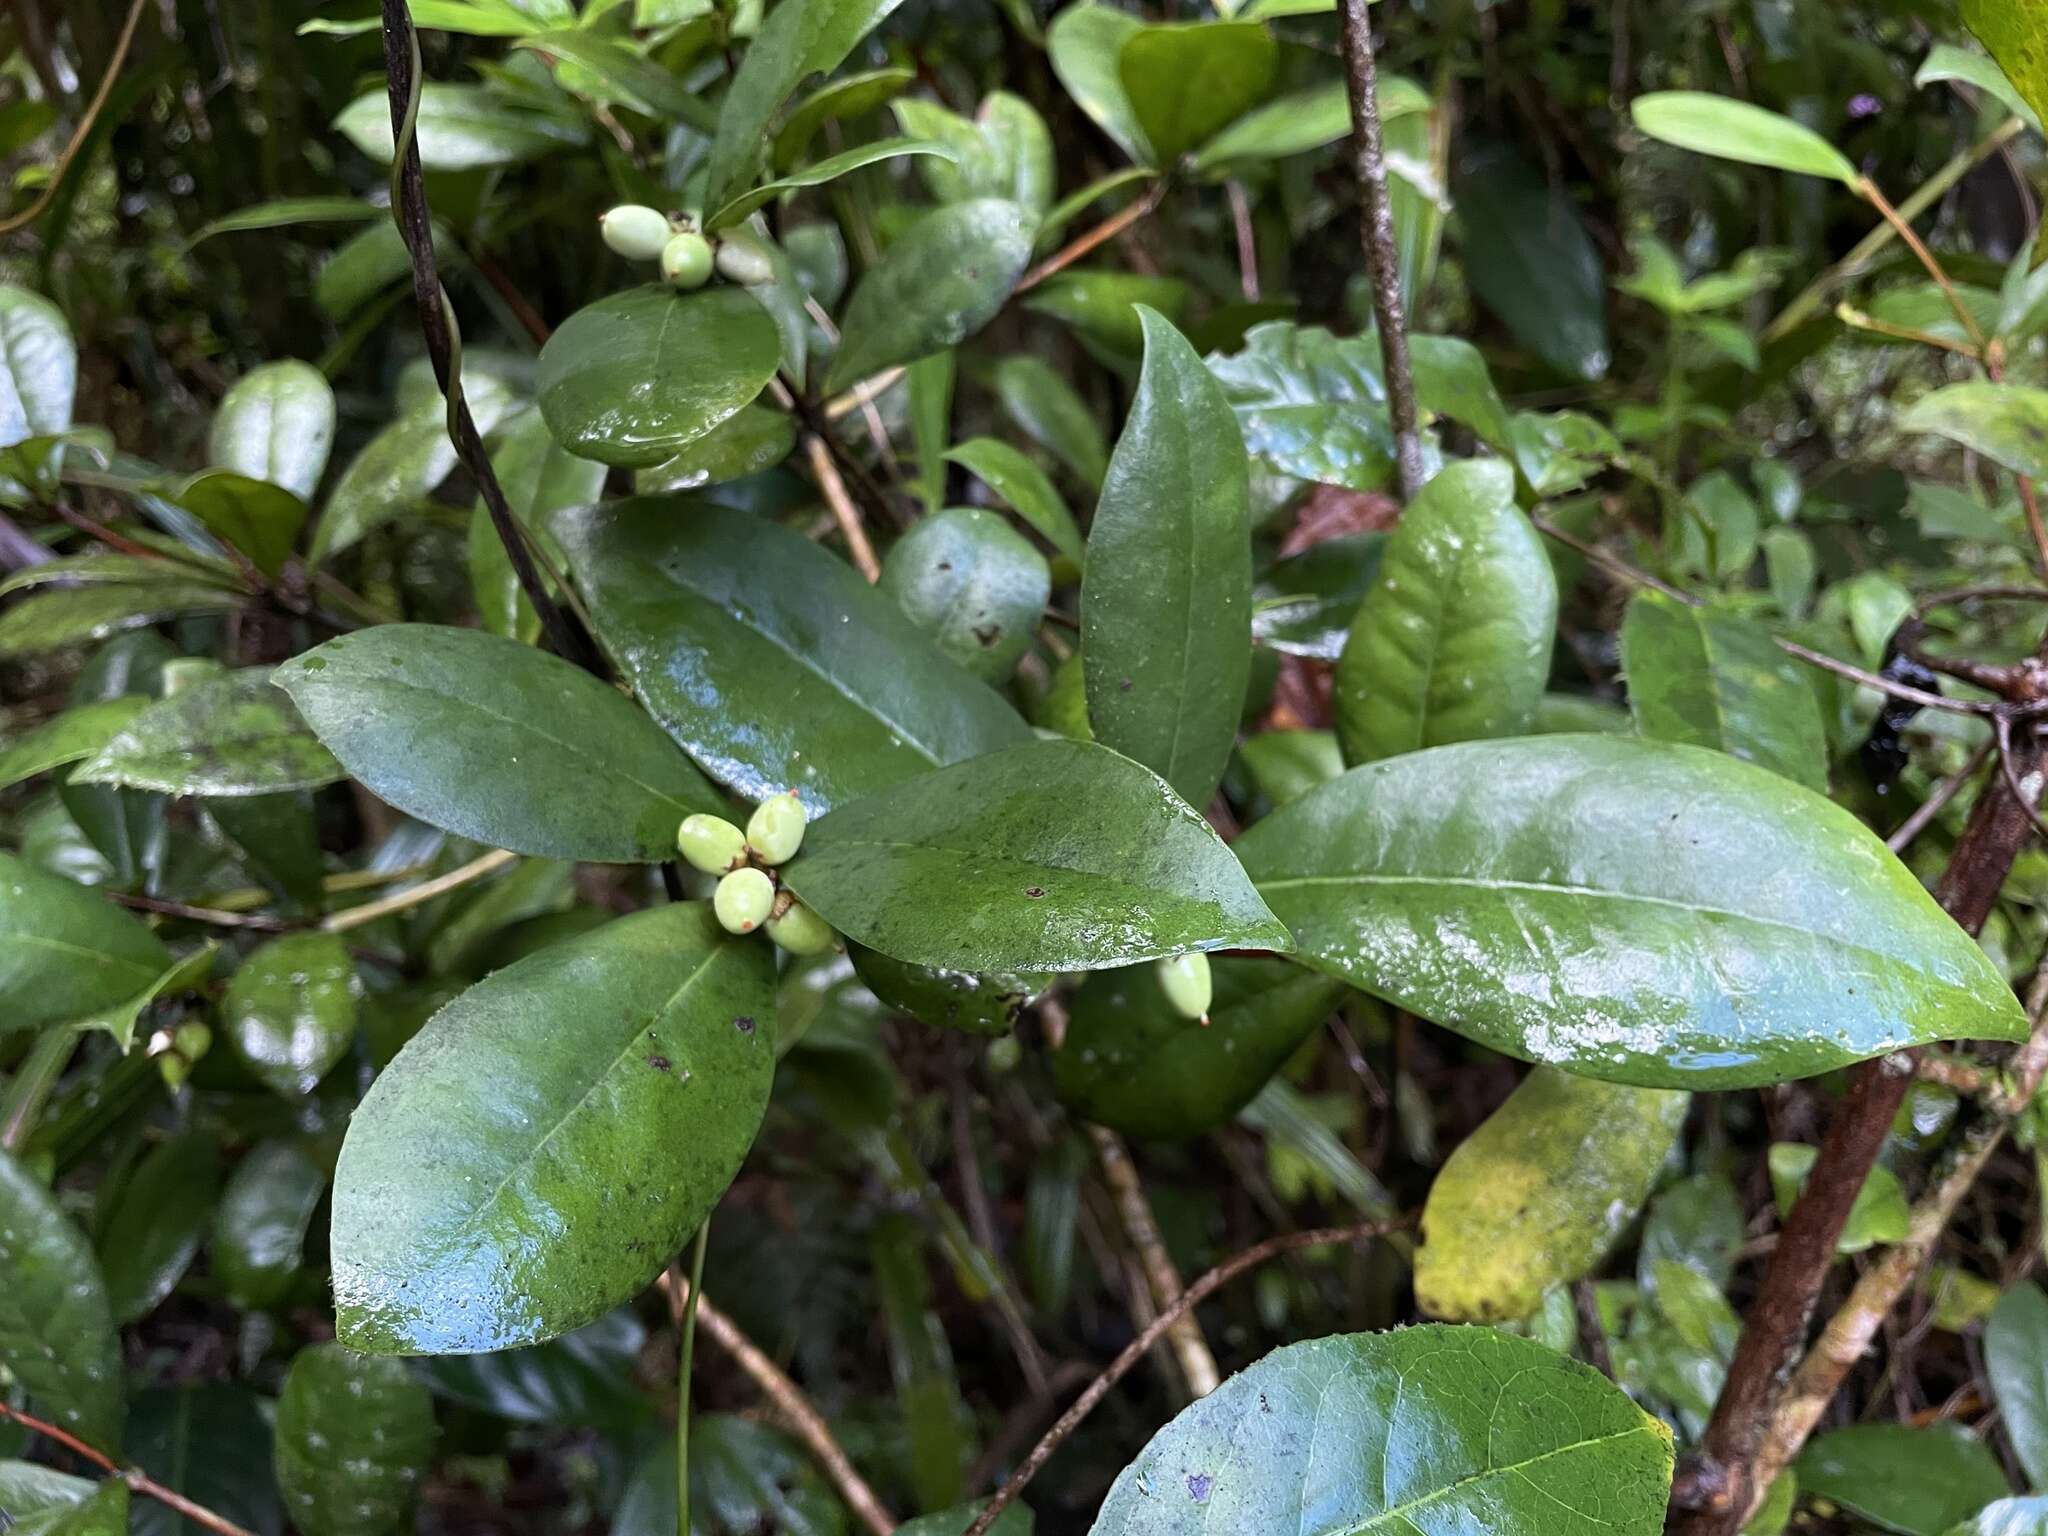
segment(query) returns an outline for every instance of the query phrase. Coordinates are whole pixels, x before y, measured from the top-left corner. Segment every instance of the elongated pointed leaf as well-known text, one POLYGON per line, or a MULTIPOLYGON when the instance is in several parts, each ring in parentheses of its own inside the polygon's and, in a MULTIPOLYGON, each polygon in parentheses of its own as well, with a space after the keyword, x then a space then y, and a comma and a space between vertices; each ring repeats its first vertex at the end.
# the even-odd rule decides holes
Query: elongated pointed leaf
POLYGON ((1533 1342, 1488 1329, 1427 1324, 1390 1333, 1337 1335, 1277 1349, 1172 1420, 1117 1478, 1090 1536, 1197 1536, 1286 1530, 1302 1536, 1404 1536, 1413 1532, 1485 1531, 1490 1536, 1551 1536, 1599 1529, 1606 1536, 1655 1536, 1663 1527, 1673 1457, 1671 1433, 1596 1371, 1533 1342))
POLYGON ((1707 155, 1840 181, 1854 189, 1861 180, 1853 164, 1826 139, 1794 120, 1742 100, 1693 91, 1663 91, 1637 96, 1630 105, 1635 127, 1653 138, 1707 155))
POLYGON ((410 816, 479 842, 542 858, 653 863, 673 856, 677 824, 693 812, 722 812, 724 800, 645 713, 611 687, 566 661, 509 639, 441 625, 381 625, 332 640, 277 669, 278 682, 355 779, 410 816))
POLYGON ((1145 26, 1143 22, 1128 13, 1090 0, 1082 0, 1063 9, 1047 30, 1046 43, 1050 64, 1069 96, 1135 161, 1148 165, 1161 163, 1151 148, 1125 86, 1118 63, 1124 45, 1145 26))
POLYGON ((310 1346, 295 1355, 278 1404, 273 1455, 276 1478, 293 1526, 306 1536, 379 1536, 397 1529, 410 1513, 416 1490, 427 1471, 436 1433, 431 1395, 402 1363, 359 1355, 332 1342, 310 1346))
POLYGON ((2004 1294, 1993 1311, 1984 1334, 1985 1366, 2007 1436, 2030 1480, 2038 1487, 2048 1478, 2048 1298, 2034 1282, 2023 1281, 2004 1294))
POLYGON ((72 1476, 40 1464, 20 1461, 0 1461, 0 1513, 10 1518, 9 1531, 18 1536, 128 1536, 130 1493, 127 1483, 117 1476, 97 1480, 72 1476))
POLYGON ((288 696, 272 683, 269 669, 257 667, 206 680, 152 703, 72 773, 71 782, 112 784, 173 795, 202 795, 210 798, 247 797, 322 787, 343 777, 342 767, 303 722, 288 696))
POLYGON ((119 1452, 124 1408, 120 1351, 105 1287, 90 1246, 52 1194, 10 1154, 0 1150, 0 1271, 8 1282, 0 1288, 0 1361, 28 1391, 31 1410, 106 1453, 119 1452))
POLYGON ((802 899, 846 936, 901 961, 966 971, 1098 969, 1193 949, 1286 947, 1285 934, 1251 890, 1239 865, 1206 822, 1144 767, 1092 743, 1041 740, 960 764, 841 808, 815 824, 784 878, 802 899))
POLYGON ((632 1296, 660 1271, 730 1183, 758 1128, 773 1072, 774 967, 770 945, 726 936, 704 904, 680 903, 644 911, 526 957, 471 988, 435 1016, 378 1078, 351 1120, 336 1175, 332 1237, 338 1333, 345 1344, 380 1353, 469 1353, 537 1342, 586 1324, 632 1296))
POLYGON ((1959 1422, 1941 1421, 1922 1426, 1899 1423, 1852 1424, 1815 1437, 1794 1464, 1801 1491, 1827 1499, 1901 1536, 1938 1536, 2011 1490, 1995 1453, 1959 1422))
POLYGON ((1621 636, 1623 664, 1636 728, 1646 737, 1712 748, 1770 769, 1807 788, 1824 791, 1827 783, 1826 743, 1817 696, 1800 666, 1774 644, 1768 632, 1748 620, 1710 608, 1685 605, 1646 591, 1631 601, 1621 636))
POLYGON ((240 552, 265 575, 275 577, 293 549, 310 511, 298 494, 269 482, 231 470, 207 470, 184 480, 170 498, 224 542, 240 552))
POLYGON ((241 1160, 224 1190, 215 1217, 211 1253, 212 1273, 238 1305, 250 1308, 270 1308, 285 1299, 302 1265, 305 1243, 314 1213, 330 1182, 329 1171, 293 1141, 274 1140, 259 1144, 241 1160))
POLYGON ((1503 462, 1466 460, 1446 466, 1407 507, 1383 554, 1374 581, 1353 622, 1336 673, 1336 724, 1348 761, 1369 761, 1453 742, 1519 734, 1528 728, 1548 679, 1557 612, 1556 579, 1540 538, 1513 500, 1513 472, 1503 462))
POLYGON ((216 1151, 209 1136, 186 1133, 156 1147, 141 1159, 106 1215, 98 1244, 112 1315, 124 1324, 149 1313, 173 1290, 195 1256, 208 1225, 219 1186, 216 1151))
POLYGON ((0 1016, 0 1031, 38 1029, 49 1024, 66 1023, 118 1004, 151 985, 171 963, 171 955, 145 925, 94 891, 36 868, 13 854, 0 853, 0 994, 9 1001, 0 1016))
POLYGON ((224 613, 241 605, 238 593, 205 580, 164 579, 144 583, 98 582, 37 592, 0 612, 0 658, 10 659, 41 654, 94 641, 165 618, 187 614, 224 613))
POLYGON ((143 695, 128 695, 72 706, 0 748, 0 789, 91 755, 145 709, 151 701, 143 695))
POLYGON ((1139 389, 1110 465, 1091 530, 1081 597, 1082 652, 1090 722, 1099 741, 1153 768, 1189 803, 1204 806, 1215 789, 1234 738, 1250 671, 1251 571, 1246 457, 1227 400, 1191 346, 1161 315, 1140 306, 1146 353, 1139 389))
POLYGON ((1085 558, 1083 542, 1071 512, 1046 473, 1012 445, 985 436, 959 444, 945 454, 946 460, 963 466, 978 477, 1059 552, 1079 567, 1085 558))
POLYGON ((996 693, 939 655, 891 600, 809 539, 750 514, 675 497, 638 499, 564 518, 562 536, 603 645, 647 709, 712 778, 752 801, 794 786, 814 813, 949 763, 1028 738, 1028 727, 996 693))
POLYGON ((2018 474, 2038 477, 2048 471, 2048 389, 1978 381, 1949 385, 1922 397, 1898 419, 1902 431, 1934 433, 1951 439, 1990 458, 2018 474))
POLYGON ((898 138, 859 145, 768 182, 732 199, 707 218, 704 229, 714 232, 741 221, 785 193, 829 182, 864 167, 895 158, 918 155, 952 162, 957 156, 955 149, 927 138, 898 138))
POLYGON ((327 463, 334 435, 336 408, 333 392, 324 375, 311 365, 294 359, 263 364, 238 380, 223 397, 211 424, 208 454, 213 465, 286 490, 304 502, 312 499, 327 463))
POLYGON ((1911 1044, 1950 1038, 2021 1039, 2027 1022, 2002 975, 1874 835, 1845 810, 1762 769, 1701 749, 1609 736, 1562 736, 1451 746, 1365 765, 1321 786, 1254 826, 1235 846, 1262 895, 1295 935, 1300 960, 1506 1052, 1618 1082, 1670 1088, 1741 1087, 1805 1076, 1911 1044))
POLYGON ((1998 62, 2016 90, 2032 108, 2036 128, 2048 111, 2048 58, 2041 46, 2042 28, 2048 17, 2040 0, 1964 0, 1961 9, 1965 23, 1998 62))
MULTIPOLYGON (((527 110, 484 86, 429 83, 422 88, 417 124, 417 142, 422 165, 427 171, 454 171, 513 165, 586 141, 589 132, 582 119, 527 110)), ((381 165, 390 165, 394 151, 390 103, 381 88, 356 98, 334 119, 334 127, 360 151, 381 165)))

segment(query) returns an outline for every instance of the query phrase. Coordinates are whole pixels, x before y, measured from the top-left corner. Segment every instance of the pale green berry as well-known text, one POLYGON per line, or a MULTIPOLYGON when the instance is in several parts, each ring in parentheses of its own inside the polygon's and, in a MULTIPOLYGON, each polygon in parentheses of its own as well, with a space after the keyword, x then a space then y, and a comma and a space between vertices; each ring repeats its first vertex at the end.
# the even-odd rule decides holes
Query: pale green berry
POLYGON ((832 928, 812 910, 799 901, 792 900, 785 911, 770 917, 766 925, 770 937, 777 945, 800 957, 827 953, 836 947, 837 936, 832 928))
POLYGON ((679 290, 692 290, 702 287, 710 278, 715 263, 711 245, 703 236, 692 231, 676 233, 665 245, 660 258, 662 275, 665 281, 679 290))
POLYGON ((727 931, 737 934, 751 933, 769 918, 777 895, 774 883, 767 874, 758 868, 746 867, 725 875, 719 882, 714 894, 713 905, 715 917, 727 931))
POLYGON ((210 1027, 202 1021, 191 1020, 181 1024, 174 1030, 172 1038, 173 1049, 191 1063, 195 1063, 204 1057, 210 1049, 213 1037, 210 1027))
POLYGON ((805 813, 795 791, 791 790, 760 803, 750 817, 746 830, 746 842, 756 857, 768 865, 780 865, 795 855, 803 841, 806 822, 805 813))
POLYGON ((723 875, 740 867, 746 861, 746 838, 739 827, 720 817, 704 814, 692 814, 681 821, 676 840, 679 853, 693 867, 708 874, 723 875))
POLYGON ((213 1033, 203 1022, 189 1021, 172 1030, 160 1030, 150 1039, 149 1054, 155 1059, 160 1076, 167 1087, 175 1091, 187 1080, 195 1064, 208 1053, 213 1033))
POLYGON ((1022 1058, 1021 1044, 1014 1034, 1001 1036, 990 1042, 984 1056, 984 1063, 991 1072, 1006 1073, 1016 1070, 1022 1058))
POLYGON ((722 236, 716 252, 716 267, 719 273, 732 282, 752 286, 771 282, 774 277, 774 265, 769 251, 756 237, 745 231, 734 230, 722 236))
POLYGON ((624 204, 612 208, 600 217, 600 234, 606 246, 617 254, 630 260, 653 261, 660 258, 673 233, 672 225, 664 213, 644 205, 624 204))
POLYGON ((1212 981, 1210 964, 1206 953, 1191 952, 1160 960, 1157 964, 1158 980, 1168 1001, 1180 1014, 1206 1022, 1212 999, 1212 981))

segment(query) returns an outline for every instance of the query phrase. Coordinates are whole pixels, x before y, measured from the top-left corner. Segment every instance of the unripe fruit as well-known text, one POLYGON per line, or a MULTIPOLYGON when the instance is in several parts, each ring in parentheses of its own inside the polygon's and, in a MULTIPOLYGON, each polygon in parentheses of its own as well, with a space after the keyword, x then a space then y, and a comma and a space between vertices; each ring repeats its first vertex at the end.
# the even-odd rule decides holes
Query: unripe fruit
POLYGON ((651 261, 659 259, 674 233, 667 217, 658 210, 644 205, 625 204, 613 207, 600 217, 600 232, 604 243, 615 253, 630 260, 651 261))
POLYGON ((213 1036, 210 1027, 203 1022, 192 1020, 179 1025, 173 1033, 172 1041, 174 1050, 190 1063, 197 1063, 209 1052, 213 1036))
POLYGON ((750 817, 746 830, 746 842, 757 858, 769 865, 780 865, 796 854, 804 838, 806 822, 805 813, 795 791, 791 790, 760 803, 750 817))
POLYGON ((1158 979, 1168 1002, 1183 1015, 1206 1022, 1213 992, 1210 963, 1205 953, 1191 952, 1160 960, 1157 964, 1158 979))
POLYGON ((774 277, 774 268, 771 256, 756 237, 745 231, 733 230, 722 236, 716 254, 716 267, 719 273, 735 283, 752 286, 771 282, 774 277))
POLYGON ((724 875, 740 867, 746 860, 746 839, 740 828, 720 817, 704 814, 692 814, 681 822, 677 836, 677 848, 682 857, 695 868, 708 874, 724 875))
POLYGON ((716 918, 726 930, 735 934, 751 933, 767 920, 774 905, 776 890, 770 877, 760 869, 748 867, 736 870, 721 879, 714 893, 713 905, 716 918))
POLYGON ((805 956, 827 953, 836 946, 837 936, 832 928, 812 910, 800 902, 792 901, 785 911, 768 919, 767 928, 770 938, 778 945, 796 955, 805 956))
POLYGON ((701 287, 710 279, 715 259, 710 243, 701 235, 690 230, 676 234, 666 242, 660 257, 662 277, 672 286, 680 290, 693 290, 701 287))
POLYGON ((189 1021, 172 1030, 157 1030, 149 1044, 149 1054, 155 1059, 160 1076, 168 1088, 175 1091, 187 1080, 193 1067, 210 1049, 212 1033, 208 1026, 198 1021, 189 1021))

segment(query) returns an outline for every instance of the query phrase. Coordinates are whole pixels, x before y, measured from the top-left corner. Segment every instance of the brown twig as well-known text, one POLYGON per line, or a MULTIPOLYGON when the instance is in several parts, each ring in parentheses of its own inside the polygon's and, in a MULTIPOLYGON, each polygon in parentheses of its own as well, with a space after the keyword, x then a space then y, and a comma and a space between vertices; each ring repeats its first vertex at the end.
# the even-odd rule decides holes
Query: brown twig
MULTIPOLYGON (((875 1536, 891 1536, 898 1523, 857 1470, 801 1389, 705 1295, 699 1294, 695 1311, 700 1327, 726 1351, 765 1394, 810 1451, 843 1501, 875 1536)), ((689 1284, 673 1267, 662 1279, 674 1316, 680 1321, 689 1296, 689 1284)))
POLYGON ((1937 284, 1976 350, 1973 355, 1981 360, 1986 357, 1986 340, 1974 316, 1964 303, 1945 270, 1921 240, 1909 220, 1894 207, 1871 178, 1861 177, 1857 189, 1893 228, 1937 284))
POLYGON ((0 236, 12 234, 32 224, 52 205, 74 160, 86 144, 124 66, 142 17, 147 7, 147 0, 133 0, 100 83, 71 137, 58 156, 39 195, 24 209, 0 222, 0 236))
POLYGON ((155 1500, 195 1523, 222 1536, 254 1536, 251 1532, 153 1479, 139 1467, 125 1467, 63 1429, 0 1401, 0 1415, 49 1438, 124 1482, 132 1491, 155 1500))
POLYGON ((331 933, 343 932, 366 925, 383 917, 414 908, 441 895, 486 876, 516 861, 519 855, 505 850, 492 850, 444 874, 370 902, 331 914, 320 923, 320 930, 331 933))
POLYGON ((1995 745, 1994 740, 1987 740, 1978 747, 1960 770, 1941 782, 1887 840, 1888 847, 1895 853, 1903 852, 1973 778, 1982 767, 1995 745))
POLYGON ((1055 1452, 1108 1393, 1166 1333, 1203 1300, 1236 1277, 1278 1255, 1313 1247, 1350 1243, 1382 1236, 1407 1223, 1401 1221, 1364 1223, 1281 1234, 1241 1252, 1197 1278, 1115 1357, 1056 1421, 964 1532, 964 1536, 983 1536, 1055 1452))
POLYGON ((1353 167, 1361 203, 1361 241, 1371 287, 1395 441, 1397 474, 1404 502, 1419 492, 1423 481, 1418 409, 1412 376, 1377 94, 1376 63, 1371 37, 1368 0, 1340 0, 1340 39, 1346 64, 1352 133, 1353 167))
POLYGON ((1225 185, 1235 234, 1242 297, 1248 302, 1257 303, 1262 297, 1256 238, 1250 201, 1242 182, 1232 177, 1225 185))
POLYGON ((1079 260, 1147 216, 1157 208, 1168 190, 1168 178, 1162 177, 1147 190, 1146 194, 1083 233, 1025 273, 1011 292, 1022 293, 1079 260))
POLYGON ((805 451, 814 479, 838 526, 854 565, 871 584, 880 580, 880 565, 860 517, 824 438, 814 432, 805 436, 805 451))
MULTIPOLYGON (((1139 1259, 1153 1303, 1162 1314, 1171 1312, 1183 1293, 1182 1283, 1162 1240, 1140 1178, 1120 1138, 1107 1127, 1092 1124, 1087 1127, 1127 1237, 1139 1259)), ((1215 1390, 1221 1379, 1217 1364, 1190 1309, 1180 1309, 1167 1334, 1191 1397, 1198 1399, 1215 1390)))
POLYGON ((198 906, 131 893, 117 892, 109 893, 118 904, 132 909, 214 926, 278 933, 292 931, 297 925, 285 920, 257 913, 242 913, 198 906))

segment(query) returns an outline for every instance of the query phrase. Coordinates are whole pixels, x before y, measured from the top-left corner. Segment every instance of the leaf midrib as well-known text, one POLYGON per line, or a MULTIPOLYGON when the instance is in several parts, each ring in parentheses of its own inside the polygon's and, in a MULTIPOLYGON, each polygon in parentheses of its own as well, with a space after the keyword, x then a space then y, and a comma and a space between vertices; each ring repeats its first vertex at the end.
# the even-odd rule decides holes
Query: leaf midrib
POLYGON ((1559 1456, 1589 1450, 1634 1436, 1653 1434, 1649 1425, 1635 1425, 1607 1435, 1578 1441, 1514 1462, 1472 1472, 1430 1492, 1379 1512, 1330 1536, 1357 1536, 1382 1528, 1383 1522, 1406 1517, 1410 1512, 1429 1506, 1465 1488, 1493 1478, 1509 1475, 1526 1475, 1527 1469, 1559 1456))

